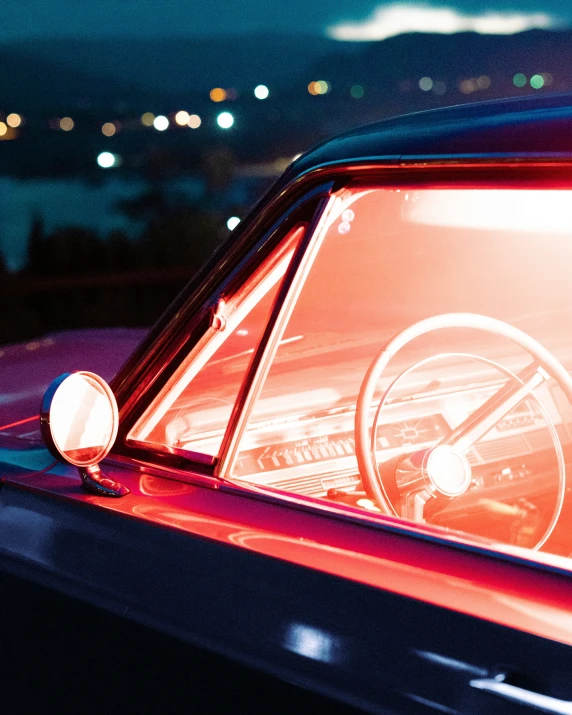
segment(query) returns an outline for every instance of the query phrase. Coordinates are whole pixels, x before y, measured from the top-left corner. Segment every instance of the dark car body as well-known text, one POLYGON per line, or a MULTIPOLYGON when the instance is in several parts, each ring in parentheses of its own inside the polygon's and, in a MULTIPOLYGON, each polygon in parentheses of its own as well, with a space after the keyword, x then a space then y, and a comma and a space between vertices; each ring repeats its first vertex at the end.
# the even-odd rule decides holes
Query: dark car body
MULTIPOLYGON (((81 356, 67 346, 68 364, 54 350, 74 336, 52 336, 48 342, 2 349, 0 407, 0 640, 7 711, 23 711, 43 698, 78 709, 254 712, 357 708, 368 712, 453 713, 572 712, 572 582, 568 567, 570 503, 564 468, 572 462, 568 345, 572 332, 568 251, 572 245, 566 208, 572 185, 572 99, 558 96, 457 107, 384 121, 327 142, 297 160, 147 333, 83 333, 81 356), (511 351, 495 347, 490 355, 432 342, 445 362, 425 381, 423 370, 436 355, 419 357, 420 386, 404 395, 398 382, 413 367, 406 363, 388 389, 398 389, 386 408, 402 415, 413 406, 434 444, 459 430, 437 404, 442 395, 474 394, 477 423, 494 414, 498 441, 484 433, 486 447, 472 454, 472 487, 450 502, 444 474, 431 477, 442 493, 410 508, 404 460, 422 429, 400 415, 380 436, 389 466, 397 455, 403 481, 377 489, 364 441, 355 449, 367 395, 378 352, 418 324, 420 333, 468 327, 464 317, 421 324, 448 315, 456 286, 467 291, 453 316, 466 316, 473 300, 489 316, 500 306, 519 329, 497 328, 531 354, 560 391, 512 412, 495 412, 490 364, 523 386, 531 378, 511 351), (39 436, 38 404, 52 377, 77 369, 90 369, 112 379, 120 416, 118 440, 101 469, 131 492, 118 500, 84 491, 75 467, 54 460, 39 436), (357 249, 320 266, 314 236, 335 247, 348 235, 371 242, 367 221, 396 241, 383 254, 383 273, 357 249), (266 295, 273 295, 252 346, 241 352, 223 341, 210 348, 235 313, 248 322, 266 295), (504 231, 506 214, 515 222, 504 250, 485 231, 504 231), (480 361, 482 372, 453 367, 459 355, 480 361), (514 447, 518 439, 540 439, 544 419, 550 426, 537 447, 514 447), (462 211, 448 219, 465 200, 475 202, 469 225, 462 211), (535 215, 564 216, 553 221, 534 227, 535 215), (504 292, 495 293, 512 267, 515 277, 504 292), (405 452, 391 441, 410 430, 405 452), (542 351, 546 334, 558 362, 542 351), (241 369, 234 394, 224 386, 241 369), (276 332, 293 314, 291 334, 276 332), (442 193, 446 212, 434 217, 442 193), (387 331, 383 340, 371 310, 387 331), (411 233, 411 251, 399 248, 411 233), (512 299, 525 305, 517 316, 512 299)), ((236 319, 237 335, 250 339, 252 327, 236 319)), ((487 318, 475 328, 486 333, 501 321, 487 318)))

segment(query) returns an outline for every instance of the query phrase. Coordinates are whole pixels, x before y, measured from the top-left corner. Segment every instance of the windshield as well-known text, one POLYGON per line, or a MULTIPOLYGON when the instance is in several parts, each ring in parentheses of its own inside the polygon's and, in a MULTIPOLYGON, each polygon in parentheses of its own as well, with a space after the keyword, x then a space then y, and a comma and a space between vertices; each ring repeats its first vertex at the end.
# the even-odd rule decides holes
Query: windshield
POLYGON ((268 375, 252 411, 232 470, 235 477, 268 487, 336 500, 418 521, 428 520, 507 542, 536 546, 553 527, 554 514, 563 509, 564 462, 572 436, 570 371, 572 367, 572 290, 569 271, 572 260, 572 222, 569 191, 480 189, 402 188, 347 191, 330 215, 324 233, 315 239, 322 243, 280 340, 268 375), (419 453, 427 460, 435 446, 445 447, 432 456, 433 467, 417 465, 426 488, 419 507, 418 489, 407 486, 417 468, 402 465, 404 458, 419 453), (358 435, 360 419, 366 425, 367 439, 358 435), (374 376, 376 360, 385 363, 374 376), (379 357, 388 345, 392 354, 379 357), (468 521, 469 501, 475 510, 468 521), (453 469, 434 466, 443 462, 453 469))

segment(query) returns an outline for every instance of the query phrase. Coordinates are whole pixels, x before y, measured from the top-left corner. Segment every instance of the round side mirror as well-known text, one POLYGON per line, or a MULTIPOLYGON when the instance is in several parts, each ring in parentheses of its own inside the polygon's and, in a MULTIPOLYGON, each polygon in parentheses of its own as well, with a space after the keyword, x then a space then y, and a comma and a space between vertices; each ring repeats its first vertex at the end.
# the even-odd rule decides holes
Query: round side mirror
POLYGON ((79 467, 89 467, 95 465, 105 457, 113 446, 118 431, 118 409, 113 393, 105 381, 94 373, 81 371, 64 374, 54 380, 44 395, 40 414, 42 435, 50 452, 57 458, 79 467))

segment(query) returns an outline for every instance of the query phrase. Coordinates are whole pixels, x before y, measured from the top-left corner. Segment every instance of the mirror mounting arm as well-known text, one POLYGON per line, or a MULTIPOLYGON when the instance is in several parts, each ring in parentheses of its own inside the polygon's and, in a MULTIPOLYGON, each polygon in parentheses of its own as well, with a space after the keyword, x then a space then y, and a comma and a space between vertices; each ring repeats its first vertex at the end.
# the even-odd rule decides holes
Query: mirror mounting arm
POLYGON ((105 476, 97 464, 84 467, 78 467, 84 488, 91 493, 101 496, 116 497, 121 497, 130 493, 129 489, 123 485, 105 476))

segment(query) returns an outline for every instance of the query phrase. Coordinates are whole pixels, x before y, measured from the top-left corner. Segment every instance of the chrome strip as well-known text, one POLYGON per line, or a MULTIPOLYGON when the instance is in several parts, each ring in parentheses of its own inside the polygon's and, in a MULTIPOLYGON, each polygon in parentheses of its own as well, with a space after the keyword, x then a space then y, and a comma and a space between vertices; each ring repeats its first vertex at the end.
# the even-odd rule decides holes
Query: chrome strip
POLYGON ((253 361, 250 380, 244 384, 244 391, 235 405, 235 411, 232 416, 222 445, 219 461, 215 468, 215 475, 222 479, 228 479, 240 441, 255 403, 259 395, 297 300, 325 235, 329 216, 339 199, 339 195, 331 194, 316 222, 308 228, 308 236, 299 248, 299 252, 294 257, 289 270, 284 280, 287 291, 269 333, 263 337, 258 352, 253 361))
POLYGON ((560 715, 572 715, 572 701, 567 701, 538 693, 504 682, 506 676, 502 674, 493 678, 476 679, 470 680, 470 686, 477 689, 487 691, 503 698, 527 707, 549 713, 554 713, 560 715))

